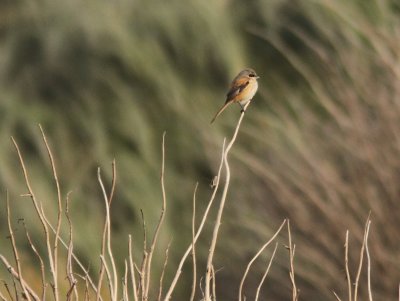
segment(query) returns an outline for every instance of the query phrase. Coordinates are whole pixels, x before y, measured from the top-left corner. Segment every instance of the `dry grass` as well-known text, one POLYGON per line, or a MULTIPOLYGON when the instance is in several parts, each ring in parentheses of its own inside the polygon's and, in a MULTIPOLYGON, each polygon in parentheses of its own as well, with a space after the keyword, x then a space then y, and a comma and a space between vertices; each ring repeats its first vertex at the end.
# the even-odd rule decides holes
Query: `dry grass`
MULTIPOLYGON (((97 276, 81 265, 78 259, 79 255, 74 252, 73 239, 73 224, 69 215, 68 205, 70 201, 68 192, 66 196, 65 209, 62 205, 62 199, 56 167, 52 152, 42 127, 40 127, 42 137, 48 153, 57 191, 59 206, 59 212, 56 227, 50 223, 40 200, 35 197, 34 191, 30 184, 30 178, 17 142, 13 140, 25 178, 29 196, 43 227, 44 241, 32 241, 28 234, 25 242, 40 260, 40 264, 37 268, 42 276, 42 289, 31 287, 25 279, 19 253, 19 247, 16 242, 16 234, 13 230, 9 199, 7 194, 6 203, 9 231, 16 268, 0 253, 0 259, 9 272, 13 285, 15 297, 10 292, 10 285, 4 282, 4 288, 0 290, 0 299, 5 300, 43 300, 50 295, 45 290, 50 285, 52 289, 51 299, 77 300, 81 297, 88 301, 91 294, 97 300, 123 300, 146 301, 156 297, 150 294, 158 291, 158 300, 170 301, 179 281, 183 266, 189 254, 193 255, 193 274, 191 300, 200 299, 210 301, 217 301, 216 290, 217 282, 213 260, 227 195, 231 175, 228 159, 229 152, 235 142, 244 115, 244 111, 240 117, 233 136, 226 148, 224 143, 221 160, 215 185, 207 207, 197 228, 195 221, 195 203, 197 184, 193 196, 192 241, 182 257, 175 274, 166 292, 163 292, 164 271, 168 268, 168 253, 170 245, 166 249, 164 263, 160 280, 151 282, 152 266, 152 257, 157 246, 158 237, 163 224, 167 203, 166 191, 164 181, 165 159, 165 132, 162 141, 162 163, 161 174, 162 208, 159 221, 155 229, 151 245, 147 247, 147 230, 143 219, 144 243, 142 262, 135 262, 133 255, 132 238, 128 238, 128 251, 123 271, 117 271, 112 245, 112 234, 110 212, 115 189, 117 172, 113 161, 113 180, 108 193, 98 169, 98 181, 103 193, 105 208, 105 221, 103 232, 102 247, 98 255, 101 261, 101 268, 97 276), (195 245, 209 217, 209 213, 220 185, 221 170, 225 166, 225 181, 223 185, 223 192, 218 207, 218 215, 214 223, 205 275, 197 282, 197 266, 195 256, 195 245), (42 243, 47 245, 47 253, 40 255, 35 246, 42 243), (63 225, 68 228, 68 243, 61 237, 60 232, 63 225), (202 296, 195 296, 196 288, 205 286, 202 296), (64 276, 60 271, 61 259, 66 266, 64 276), (63 255, 56 249, 59 242, 64 246, 63 255), (68 224, 62 222, 61 217, 64 209, 68 224), (48 271, 52 276, 50 282, 44 278, 48 271), (107 284, 108 290, 102 289, 103 282, 107 284), (97 277, 99 279, 96 286, 93 279, 97 277), (68 285, 64 281, 59 279, 68 279, 68 285), (105 273, 107 279, 102 279, 105 273)), ((239 285, 238 300, 246 300, 246 294, 243 290, 243 285, 252 265, 270 244, 275 241, 283 228, 287 223, 289 259, 288 269, 289 275, 288 279, 292 286, 292 301, 298 301, 300 289, 296 284, 294 262, 296 246, 292 241, 290 222, 285 220, 272 236, 259 250, 249 262, 239 285)), ((346 234, 345 253, 345 266, 348 279, 348 289, 349 301, 357 301, 359 288, 361 271, 365 264, 363 259, 366 252, 367 258, 368 292, 369 300, 372 301, 371 274, 371 260, 368 245, 368 238, 371 222, 369 217, 365 227, 363 243, 360 252, 360 258, 354 285, 351 281, 348 261, 349 233, 346 234)), ((278 246, 277 242, 266 270, 257 288, 255 300, 258 300, 261 288, 269 271, 278 246)), ((340 300, 339 296, 334 292, 335 297, 340 300)))

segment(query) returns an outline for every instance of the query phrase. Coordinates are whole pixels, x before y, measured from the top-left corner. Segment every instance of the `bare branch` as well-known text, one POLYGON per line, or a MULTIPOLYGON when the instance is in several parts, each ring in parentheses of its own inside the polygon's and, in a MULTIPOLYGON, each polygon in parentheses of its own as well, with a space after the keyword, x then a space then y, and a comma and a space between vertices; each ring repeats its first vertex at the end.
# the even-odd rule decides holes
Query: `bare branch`
POLYGON ((124 278, 122 283, 123 287, 123 299, 124 301, 128 301, 129 300, 128 293, 128 287, 127 283, 128 279, 128 265, 127 260, 125 260, 124 265, 125 269, 124 270, 124 278))
POLYGON ((295 280, 294 261, 295 250, 295 246, 294 244, 292 245, 291 233, 290 226, 290 222, 288 219, 288 225, 287 223, 288 229, 288 236, 289 244, 288 249, 289 247, 290 267, 290 273, 289 271, 290 278, 292 285, 292 299, 293 301, 297 301, 298 299, 298 292, 295 280))
MULTIPOLYGON (((111 190, 110 194, 108 198, 108 206, 111 207, 111 205, 115 190, 117 173, 116 175, 116 165, 115 158, 112 162, 112 183, 111 190)), ((104 267, 101 261, 101 264, 98 281, 97 290, 96 300, 99 301, 100 297, 102 282, 104 275, 104 267)), ((107 228, 107 219, 105 219, 103 229, 102 241, 101 254, 103 257, 105 256, 107 228)))
POLYGON ((162 271, 160 278, 159 285, 159 291, 157 300, 160 301, 161 299, 162 293, 163 281, 166 268, 168 261, 168 256, 169 250, 171 243, 171 241, 170 241, 165 252, 165 259, 162 271))
POLYGON ((364 255, 364 251, 366 242, 365 238, 367 231, 368 229, 369 231, 369 226, 370 216, 368 215, 367 221, 365 225, 364 235, 360 253, 360 257, 358 269, 354 285, 354 301, 357 301, 358 295, 359 280, 361 275, 362 268, 364 255))
POLYGON ((230 170, 228 160, 228 156, 229 152, 233 145, 235 141, 242 121, 244 116, 245 111, 250 103, 249 101, 244 107, 238 122, 233 136, 227 147, 223 156, 223 160, 225 167, 226 172, 225 183, 217 216, 214 227, 213 232, 212 238, 207 261, 206 273, 205 278, 205 301, 210 301, 210 288, 211 270, 212 262, 213 258, 218 237, 219 229, 221 222, 223 212, 230 182, 230 170))
POLYGON ((160 230, 164 220, 166 209, 166 196, 164 180, 165 164, 165 138, 166 132, 164 132, 162 139, 162 164, 160 180, 161 184, 162 196, 162 208, 159 221, 157 225, 148 255, 146 273, 146 278, 144 292, 145 290, 145 299, 148 299, 148 297, 150 282, 151 269, 152 259, 154 251, 156 245, 160 230))
POLYGON ((195 232, 196 226, 195 226, 196 206, 196 194, 198 187, 198 183, 197 181, 193 195, 193 202, 192 223, 192 247, 193 245, 192 252, 193 272, 192 287, 190 299, 190 301, 194 301, 196 289, 197 281, 197 272, 196 263, 195 242, 195 232))
POLYGON ((335 291, 333 291, 333 293, 337 301, 342 301, 338 295, 337 295, 335 291))
POLYGON ((250 268, 256 259, 257 259, 267 246, 271 244, 274 239, 275 239, 282 229, 286 222, 286 219, 285 219, 280 226, 273 236, 262 246, 256 254, 250 261, 247 266, 243 276, 240 283, 239 290, 238 300, 241 301, 242 299, 242 291, 244 282, 250 269, 250 268))
POLYGON ((134 301, 138 301, 138 295, 136 283, 134 266, 132 250, 132 239, 130 234, 129 237, 128 243, 129 257, 129 262, 130 270, 132 285, 134 300, 134 301))
POLYGON ((67 259, 66 266, 67 276, 70 286, 70 290, 74 289, 73 290, 75 297, 76 300, 78 300, 78 296, 77 287, 76 288, 77 281, 74 276, 72 264, 73 244, 73 238, 72 223, 69 214, 69 197, 71 193, 71 191, 67 193, 65 214, 68 222, 69 230, 69 239, 68 246, 67 259))
MULTIPOLYGON (((51 273, 54 281, 58 280, 57 279, 53 258, 51 247, 50 237, 46 221, 46 217, 43 212, 40 208, 41 203, 38 202, 35 195, 30 183, 28 173, 21 153, 17 143, 12 136, 11 138, 17 152, 23 172, 26 186, 29 192, 29 195, 34 205, 37 214, 42 224, 46 239, 46 244, 51 273)), ((58 298, 54 290, 53 291, 55 294, 55 298, 58 298)))
POLYGON ((109 286, 110 296, 111 296, 111 300, 115 301, 117 301, 112 299, 114 295, 115 290, 113 286, 113 278, 112 280, 111 275, 107 264, 104 257, 101 254, 100 256, 101 260, 105 268, 105 270, 107 278, 107 282, 109 286))
MULTIPOLYGON (((32 288, 22 279, 20 279, 18 272, 12 267, 4 256, 0 254, 0 259, 3 263, 6 268, 14 278, 18 280, 18 281, 22 281, 24 286, 29 294, 35 301, 39 301, 40 299, 32 288)), ((29 296, 27 295, 26 295, 27 297, 29 296)))
POLYGON ((273 261, 278 246, 278 242, 277 244, 276 242, 274 250, 270 259, 266 270, 257 288, 256 294, 255 301, 258 301, 260 291, 263 284, 269 271, 273 261))
MULTIPOLYGON (((78 265, 81 270, 83 271, 86 276, 85 277, 96 294, 97 294, 98 290, 94 282, 89 275, 88 269, 84 267, 84 266, 82 263, 74 253, 72 253, 72 256, 74 260, 78 265)), ((55 233, 55 229, 47 218, 48 217, 44 216, 44 220, 48 226, 49 226, 53 233, 55 233)), ((68 246, 66 242, 60 237, 59 238, 59 239, 63 246, 67 249, 68 249, 68 246)), ((101 301, 103 300, 101 296, 100 295, 100 299, 101 301)))
POLYGON ((47 285, 45 279, 45 269, 44 262, 37 249, 34 245, 32 240, 26 227, 26 225, 24 222, 23 224, 28 241, 31 248, 35 254, 38 258, 40 263, 41 276, 42 288, 42 292, 41 297, 42 295, 42 300, 45 300, 45 296, 47 285))
POLYGON ((23 292, 28 300, 31 300, 29 295, 25 287, 25 286, 22 274, 22 269, 19 256, 18 250, 16 245, 15 236, 12 228, 11 221, 11 217, 9 201, 9 195, 7 190, 6 195, 7 219, 9 232, 12 245, 12 249, 13 251, 14 257, 17 267, 17 269, 19 277, 19 282, 23 292))
POLYGON ((51 165, 56 186, 57 192, 58 205, 57 222, 56 230, 53 248, 53 256, 54 264, 52 272, 53 276, 53 288, 56 301, 60 300, 59 299, 58 284, 58 244, 60 233, 62 218, 62 200, 59 182, 58 178, 54 159, 46 137, 42 127, 39 123, 39 126, 47 151, 51 165))
MULTIPOLYGON (((106 219, 107 229, 106 234, 107 232, 106 241, 107 249, 109 257, 111 264, 113 275, 112 279, 113 283, 112 288, 113 290, 111 291, 112 295, 112 299, 113 301, 117 301, 118 291, 118 285, 117 272, 114 257, 112 252, 111 243, 111 227, 110 208, 109 206, 110 204, 103 182, 101 178, 100 168, 98 168, 98 172, 97 172, 99 184, 100 184, 102 190, 106 208, 106 219)), ((104 257, 103 255, 102 258, 103 263, 105 262, 104 257)))
MULTIPOLYGON (((217 177, 212 195, 206 209, 204 213, 198 229, 196 233, 194 241, 196 242, 202 231, 208 216, 209 211, 214 200, 219 186, 221 170, 222 170, 223 160, 225 152, 225 141, 224 139, 222 150, 222 156, 219 167, 217 177)), ((191 251, 193 246, 193 241, 184 254, 181 259, 174 277, 165 297, 164 296, 164 301, 168 301, 171 297, 173 291, 179 279, 180 275, 182 271, 182 267, 191 251)))
POLYGON ((345 250, 345 264, 346 274, 348 289, 348 295, 349 301, 352 301, 352 289, 351 276, 349 271, 348 258, 349 237, 349 232, 347 229, 346 233, 345 250))
POLYGON ((367 225, 365 231, 364 237, 366 253, 367 257, 367 268, 368 286, 368 293, 369 301, 373 301, 371 285, 371 262, 369 250, 368 245, 368 239, 371 221, 368 218, 367 223, 367 225))

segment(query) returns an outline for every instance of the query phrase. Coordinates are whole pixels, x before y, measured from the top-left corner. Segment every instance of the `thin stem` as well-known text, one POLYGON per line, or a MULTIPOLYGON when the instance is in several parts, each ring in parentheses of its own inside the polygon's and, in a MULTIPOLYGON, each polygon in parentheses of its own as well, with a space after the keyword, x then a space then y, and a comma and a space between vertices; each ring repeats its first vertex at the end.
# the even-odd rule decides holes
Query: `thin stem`
MULTIPOLYGON (((0 260, 1 260, 8 271, 12 276, 13 279, 17 279, 18 281, 22 281, 27 291, 32 298, 36 301, 42 300, 37 296, 37 295, 33 289, 22 279, 20 277, 17 271, 12 267, 4 256, 0 254, 0 260)), ((27 297, 28 299, 28 295, 26 295, 27 297)))
POLYGON ((47 150, 52 169, 57 191, 58 208, 57 217, 57 223, 55 236, 54 240, 53 251, 53 256, 54 264, 52 273, 53 275, 53 288, 56 301, 60 300, 59 299, 58 284, 58 245, 61 227, 62 217, 62 200, 60 187, 58 178, 54 159, 46 137, 42 127, 39 123, 39 126, 42 136, 44 142, 47 150))
POLYGON ((24 284, 22 273, 22 269, 19 256, 18 250, 16 245, 15 236, 12 228, 11 221, 11 217, 9 199, 9 194, 7 190, 6 195, 6 199, 7 215, 7 219, 10 237, 11 240, 14 257, 17 267, 17 269, 19 277, 19 282, 23 292, 28 300, 31 300, 29 295, 24 284))
POLYGON ((195 246, 195 230, 196 226, 195 226, 196 206, 196 194, 198 187, 198 183, 197 181, 193 195, 193 202, 192 223, 192 246, 193 244, 192 252, 193 272, 192 287, 190 299, 190 301, 194 301, 195 296, 197 279, 196 257, 195 246))
POLYGON ((366 229, 365 234, 365 239, 364 237, 365 242, 365 246, 367 258, 367 270, 368 288, 368 293, 369 301, 373 301, 371 285, 371 262, 369 250, 368 245, 368 239, 371 221, 369 220, 368 220, 366 229))
POLYGON ((41 276, 42 288, 42 292, 41 297, 42 295, 42 301, 46 300, 45 299, 46 288, 47 286, 45 279, 45 269, 44 262, 37 249, 34 245, 32 240, 26 227, 25 223, 23 223, 27 239, 30 246, 33 251, 38 258, 40 263, 41 276))
MULTIPOLYGON (((204 213, 198 229, 195 236, 194 242, 196 242, 202 231, 208 216, 209 211, 214 200, 219 186, 221 172, 223 163, 223 159, 225 152, 225 141, 224 139, 222 150, 222 155, 218 171, 217 178, 212 195, 206 209, 204 213)), ((173 292, 181 274, 183 265, 191 251, 193 246, 193 241, 189 246, 184 254, 181 259, 174 277, 165 297, 164 296, 164 301, 168 301, 171 297, 172 293, 173 292)))
POLYGON ((134 266, 132 250, 132 238, 130 234, 129 236, 128 244, 129 256, 129 264, 131 277, 133 293, 134 301, 138 301, 138 295, 136 282, 134 266))
POLYGON ((360 278, 363 264, 364 252, 366 242, 365 239, 366 234, 369 229, 369 222, 370 220, 368 215, 367 221, 365 225, 365 227, 363 241, 360 253, 360 257, 358 269, 355 281, 354 288, 354 301, 357 301, 358 295, 359 280, 360 278))
POLYGON ((162 225, 164 220, 166 209, 166 196, 164 180, 165 164, 165 138, 166 132, 164 132, 162 139, 162 164, 160 180, 161 184, 162 196, 162 208, 159 221, 157 225, 148 255, 147 264, 146 274, 145 289, 144 287, 145 294, 145 298, 147 301, 149 291, 150 281, 151 269, 152 259, 159 234, 162 225))
POLYGON ((219 230, 221 223, 222 216, 224 208, 228 190, 230 182, 230 170, 228 160, 228 156, 229 152, 233 145, 236 140, 237 135, 242 121, 244 117, 244 113, 250 102, 248 102, 244 107, 238 122, 233 136, 227 147, 223 156, 223 160, 225 167, 226 172, 225 183, 218 212, 213 231, 213 233, 207 261, 207 265, 205 279, 205 301, 210 301, 210 290, 211 268, 214 254, 218 237, 219 230))
MULTIPOLYGON (((115 190, 117 173, 116 175, 116 167, 115 158, 112 163, 112 185, 110 195, 108 199, 109 208, 111 205, 115 190)), ((104 277, 104 267, 101 261, 101 264, 98 281, 96 299, 97 301, 101 299, 100 295, 103 277, 104 277)), ((105 220, 103 227, 102 243, 101 254, 104 258, 105 255, 106 243, 107 223, 107 220, 105 220)))
POLYGON ((289 271, 290 278, 292 285, 292 299, 293 301, 297 301, 298 299, 298 292, 295 280, 294 261, 295 250, 295 246, 294 244, 292 245, 291 231, 290 228, 290 222, 288 219, 288 225, 287 223, 288 229, 288 236, 289 244, 288 249, 289 247, 290 267, 290 273, 289 271))
MULTIPOLYGON (((13 137, 10 137, 13 143, 17 152, 23 172, 26 186, 29 192, 29 196, 30 196, 35 208, 37 214, 42 224, 46 239, 46 244, 51 273, 54 281, 58 280, 57 279, 53 258, 53 256, 51 248, 50 237, 46 221, 46 217, 43 212, 40 208, 40 204, 37 200, 33 190, 30 183, 28 173, 21 153, 17 143, 13 137)), ((53 289, 54 294, 56 299, 57 297, 56 293, 53 289)))
POLYGON ((348 295, 349 301, 352 301, 352 291, 351 276, 349 271, 348 258, 349 237, 349 232, 347 229, 346 233, 345 250, 345 264, 346 274, 348 289, 348 295))
POLYGON ((163 282, 164 276, 168 261, 168 256, 169 250, 171 243, 171 241, 170 241, 165 252, 165 259, 162 271, 160 278, 159 285, 159 291, 157 300, 160 301, 161 299, 162 294, 163 282))
POLYGON ((285 219, 280 226, 273 236, 264 244, 250 261, 247 266, 243 276, 240 283, 239 289, 239 293, 238 300, 241 301, 242 299, 242 291, 244 282, 250 269, 250 268, 254 262, 260 255, 268 245, 270 245, 280 232, 285 224, 286 224, 286 219, 285 219))
POLYGON ((272 264, 273 260, 275 256, 276 250, 277 252, 278 243, 276 243, 275 246, 274 250, 270 259, 266 270, 257 288, 256 294, 255 301, 258 301, 260 291, 263 284, 266 278, 272 264))
MULTIPOLYGON (((113 301, 117 301, 118 291, 118 285, 117 272, 114 257, 112 252, 111 243, 111 228, 110 209, 109 205, 110 205, 109 199, 108 199, 104 185, 101 178, 100 168, 98 168, 98 180, 102 190, 106 208, 106 216, 107 232, 107 236, 106 241, 108 254, 111 262, 111 264, 113 275, 113 279, 112 277, 113 284, 112 299, 113 301)), ((104 256, 102 256, 102 260, 104 263, 104 256)))

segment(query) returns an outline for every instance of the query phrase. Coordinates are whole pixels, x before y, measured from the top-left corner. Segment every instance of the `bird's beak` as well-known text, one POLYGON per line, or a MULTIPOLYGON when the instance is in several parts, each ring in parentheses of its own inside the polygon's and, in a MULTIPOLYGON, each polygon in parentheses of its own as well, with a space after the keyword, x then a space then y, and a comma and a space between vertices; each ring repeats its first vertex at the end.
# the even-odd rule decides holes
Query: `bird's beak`
POLYGON ((261 76, 256 76, 256 79, 259 79, 260 77, 261 76))

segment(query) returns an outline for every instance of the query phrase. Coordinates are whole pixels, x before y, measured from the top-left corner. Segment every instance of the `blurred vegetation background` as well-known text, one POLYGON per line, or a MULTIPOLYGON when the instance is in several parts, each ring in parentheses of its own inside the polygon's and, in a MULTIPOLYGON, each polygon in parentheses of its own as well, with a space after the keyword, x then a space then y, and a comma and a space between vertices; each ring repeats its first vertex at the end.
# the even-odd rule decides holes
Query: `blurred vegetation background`
MULTIPOLYGON (((192 196, 195 183, 199 181, 198 212, 202 211, 211 193, 209 185, 217 170, 223 138, 231 135, 240 110, 232 106, 210 127, 210 119, 222 103, 230 80, 244 67, 253 67, 261 77, 259 91, 247 113, 231 157, 232 183, 217 250, 216 267, 219 299, 226 300, 235 298, 239 281, 249 259, 285 218, 290 218, 296 247, 295 265, 301 300, 333 300, 332 290, 345 297, 344 248, 345 230, 350 229, 350 265, 354 275, 358 261, 364 224, 370 210, 372 222, 370 248, 372 259, 372 283, 375 300, 396 299, 400 272, 400 201, 400 62, 400 4, 394 0, 297 0, 205 1, 201 0, 35 1, 1 1, 0 5, 0 188, 1 192, 0 249, 2 253, 10 252, 5 220, 5 190, 10 191, 14 219, 24 218, 35 239, 40 239, 40 227, 29 200, 19 195, 26 192, 20 167, 9 136, 14 136, 22 148, 35 190, 53 219, 56 212, 56 194, 46 153, 37 124, 42 123, 55 155, 64 197, 71 190, 71 214, 75 227, 75 251, 96 272, 99 266, 100 238, 104 214, 103 198, 96 177, 96 168, 100 166, 106 182, 111 183, 111 161, 116 158, 118 178, 116 195, 112 210, 115 249, 121 257, 126 255, 128 233, 133 233, 139 250, 141 244, 140 209, 144 211, 149 230, 156 225, 161 207, 160 173, 162 132, 166 131, 166 180, 168 208, 156 265, 162 266, 164 249, 172 238, 169 265, 173 268, 191 239, 192 196)), ((262 293, 274 300, 290 299, 287 251, 281 247, 262 293)), ((23 259, 33 284, 39 271, 30 250, 26 249, 23 259)), ((257 285, 266 263, 261 262, 246 284, 249 298, 257 285)), ((191 280, 183 278, 174 300, 188 300, 191 280)), ((200 261, 205 261, 211 224, 199 244, 200 261)), ((26 245, 22 228, 19 224, 20 246, 26 245)), ((8 279, 6 268, 1 268, 0 278, 8 279)))

